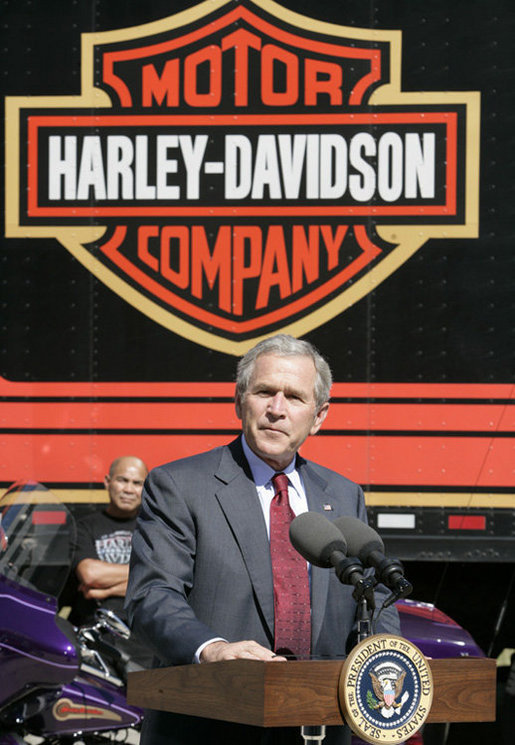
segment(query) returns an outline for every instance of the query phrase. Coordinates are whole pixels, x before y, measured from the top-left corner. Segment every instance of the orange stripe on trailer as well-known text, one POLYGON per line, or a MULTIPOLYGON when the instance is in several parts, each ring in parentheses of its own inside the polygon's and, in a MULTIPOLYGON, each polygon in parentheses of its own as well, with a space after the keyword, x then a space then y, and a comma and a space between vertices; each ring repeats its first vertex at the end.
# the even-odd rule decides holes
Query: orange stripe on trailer
MULTIPOLYGON (((186 397, 233 397, 235 388, 234 383, 228 382, 35 382, 10 381, 0 376, 0 396, 49 397, 111 397, 124 398, 143 397, 147 398, 186 397)), ((332 389, 332 398, 401 398, 462 399, 515 399, 515 386, 508 384, 417 383, 343 383, 335 382, 332 389)))
MULTIPOLYGON (((311 437, 302 448, 302 455, 339 472, 358 483, 383 486, 484 487, 491 489, 513 487, 513 438, 416 436, 325 436, 311 437)), ((0 438, 3 457, 0 466, 0 482, 7 483, 26 478, 53 483, 101 483, 111 461, 121 454, 137 454, 151 467, 228 443, 235 435, 211 433, 190 435, 186 432, 174 433, 117 433, 109 434, 89 433, 71 434, 65 431, 61 434, 49 433, 33 434, 4 433, 0 438)))
MULTIPOLYGON (((2 404, 1 427, 27 429, 128 429, 167 429, 238 430, 240 426, 232 401, 222 402, 205 400, 201 401, 159 402, 146 401, 96 402, 47 402, 7 401, 2 404)), ((339 430, 346 431, 425 431, 454 432, 459 431, 489 433, 515 431, 515 407, 508 407, 498 404, 474 404, 332 403, 323 431, 339 430)))

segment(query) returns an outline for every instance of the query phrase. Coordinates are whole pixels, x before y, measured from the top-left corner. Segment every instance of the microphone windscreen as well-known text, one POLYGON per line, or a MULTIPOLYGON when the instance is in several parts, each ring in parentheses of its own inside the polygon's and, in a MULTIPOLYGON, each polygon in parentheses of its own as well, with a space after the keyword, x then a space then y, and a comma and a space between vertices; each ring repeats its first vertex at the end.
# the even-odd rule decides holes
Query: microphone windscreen
POLYGON ((339 529, 345 538, 347 545, 347 556, 355 556, 365 563, 368 556, 372 551, 379 551, 384 554, 384 545, 382 540, 378 533, 365 523, 357 518, 349 516, 343 516, 334 520, 333 525, 339 529))
POLYGON ((291 522, 289 532, 291 542, 294 547, 307 561, 316 566, 323 567, 332 567, 330 556, 336 551, 346 554, 347 550, 345 539, 339 529, 322 514, 314 512, 307 512, 299 515, 291 522))

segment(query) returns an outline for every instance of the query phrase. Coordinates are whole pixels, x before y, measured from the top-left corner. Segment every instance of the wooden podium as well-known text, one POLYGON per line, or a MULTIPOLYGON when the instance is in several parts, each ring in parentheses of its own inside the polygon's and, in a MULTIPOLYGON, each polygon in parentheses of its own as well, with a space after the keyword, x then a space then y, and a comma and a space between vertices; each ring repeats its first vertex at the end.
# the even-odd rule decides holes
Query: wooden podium
MULTIPOLYGON (((128 674, 128 703, 142 707, 265 727, 277 726, 338 725, 344 722, 338 696, 338 685, 343 663, 339 660, 270 662, 236 660, 200 665, 190 665, 149 670, 128 674)), ((477 658, 429 659, 434 685, 433 702, 427 722, 478 722, 495 720, 496 664, 495 659, 477 658)))

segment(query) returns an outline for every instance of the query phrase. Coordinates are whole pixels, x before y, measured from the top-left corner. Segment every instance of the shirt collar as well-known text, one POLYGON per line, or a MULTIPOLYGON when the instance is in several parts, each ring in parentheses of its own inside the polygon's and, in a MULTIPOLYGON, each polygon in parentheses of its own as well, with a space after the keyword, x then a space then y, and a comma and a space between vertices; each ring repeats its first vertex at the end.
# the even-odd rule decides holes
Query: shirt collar
MULTIPOLYGON (((244 435, 242 434, 241 438, 243 450, 248 462, 255 483, 257 487, 264 486, 269 483, 272 477, 277 472, 266 463, 253 452, 247 443, 244 435)), ((293 484, 297 475, 295 467, 296 457, 294 455, 291 461, 281 472, 286 474, 291 480, 293 476, 293 484)))

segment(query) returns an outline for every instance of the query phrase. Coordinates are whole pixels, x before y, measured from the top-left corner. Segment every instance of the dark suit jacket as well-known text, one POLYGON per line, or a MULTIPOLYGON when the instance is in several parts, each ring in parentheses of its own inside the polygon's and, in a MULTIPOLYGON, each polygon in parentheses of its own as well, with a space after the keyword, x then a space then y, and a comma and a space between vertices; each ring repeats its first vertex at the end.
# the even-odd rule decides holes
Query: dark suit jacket
MULTIPOLYGON (((273 649, 274 614, 272 573, 267 532, 255 486, 239 439, 225 446, 151 470, 145 485, 140 513, 132 544, 131 566, 127 597, 127 607, 131 625, 153 648, 161 665, 189 664, 201 643, 218 636, 230 641, 251 639, 273 649)), ((341 584, 333 571, 312 566, 311 573, 312 617, 312 654, 331 657, 345 656, 347 639, 355 622, 356 605, 352 597, 352 588, 341 584)), ((302 477, 310 510, 323 513, 330 519, 345 515, 366 519, 364 497, 360 487, 337 473, 298 457, 297 466, 302 477)), ((159 712, 148 718, 144 740, 148 745, 217 743, 212 723, 159 712), (189 740, 187 730, 209 725, 203 741, 201 731, 189 740)), ((399 634, 398 616, 393 606, 381 615, 381 630, 399 634)), ((252 737, 238 735, 234 742, 249 745, 252 737)), ((227 745, 227 732, 220 741, 227 745)))

